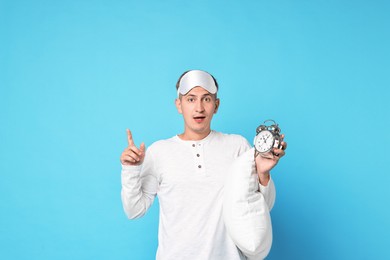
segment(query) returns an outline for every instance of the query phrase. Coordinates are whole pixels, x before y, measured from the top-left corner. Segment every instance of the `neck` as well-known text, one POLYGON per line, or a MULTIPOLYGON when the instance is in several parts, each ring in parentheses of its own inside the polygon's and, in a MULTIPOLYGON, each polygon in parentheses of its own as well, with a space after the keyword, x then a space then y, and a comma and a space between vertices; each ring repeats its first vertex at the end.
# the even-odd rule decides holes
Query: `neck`
POLYGON ((212 129, 208 129, 208 130, 201 133, 186 131, 178 136, 183 140, 190 141, 196 141, 201 140, 205 138, 210 134, 211 130, 212 129))

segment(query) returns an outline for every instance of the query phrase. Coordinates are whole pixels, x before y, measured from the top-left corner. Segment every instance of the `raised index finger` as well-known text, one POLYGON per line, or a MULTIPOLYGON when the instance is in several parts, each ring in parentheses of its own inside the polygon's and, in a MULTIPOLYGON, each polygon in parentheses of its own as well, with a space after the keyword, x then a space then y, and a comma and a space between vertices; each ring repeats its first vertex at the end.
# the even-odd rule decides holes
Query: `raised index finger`
POLYGON ((134 141, 133 140, 131 131, 129 129, 125 129, 127 130, 127 137, 129 146, 130 146, 134 145, 134 141))

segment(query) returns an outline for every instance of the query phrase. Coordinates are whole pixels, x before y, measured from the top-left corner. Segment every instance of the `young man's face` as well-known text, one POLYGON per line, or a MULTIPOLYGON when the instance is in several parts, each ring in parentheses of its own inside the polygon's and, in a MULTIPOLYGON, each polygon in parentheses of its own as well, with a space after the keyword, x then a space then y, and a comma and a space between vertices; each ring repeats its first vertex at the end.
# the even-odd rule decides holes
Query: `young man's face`
POLYGON ((216 99, 214 95, 211 94, 206 90, 201 87, 194 87, 185 95, 180 98, 176 99, 176 105, 178 112, 182 114, 185 122, 185 134, 194 134, 198 135, 207 134, 210 132, 210 128, 211 122, 213 116, 217 111, 219 104, 219 99, 216 99))

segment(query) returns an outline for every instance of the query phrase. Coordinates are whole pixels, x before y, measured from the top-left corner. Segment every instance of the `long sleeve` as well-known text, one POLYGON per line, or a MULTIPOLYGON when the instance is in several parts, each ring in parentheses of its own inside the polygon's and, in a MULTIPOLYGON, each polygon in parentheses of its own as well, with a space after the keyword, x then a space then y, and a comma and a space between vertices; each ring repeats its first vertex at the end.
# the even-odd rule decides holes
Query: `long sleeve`
POLYGON ((143 164, 139 166, 132 166, 122 165, 121 180, 122 184, 121 197, 124 210, 128 218, 132 219, 141 217, 145 214, 152 204, 156 195, 158 188, 158 179, 156 176, 156 172, 154 169, 154 163, 152 154, 148 148, 143 164))
MULTIPOLYGON (((275 202, 276 194, 275 186, 273 181, 271 177, 270 180, 267 186, 264 186, 259 183, 259 190, 262 194, 268 206, 270 212, 273 207, 275 202)), ((242 138, 238 155, 240 155, 247 151, 251 149, 251 147, 247 140, 244 138, 242 138)))
POLYGON ((269 210, 270 212, 273 207, 275 202, 276 195, 276 191, 274 183, 272 179, 271 177, 269 182, 267 186, 264 186, 259 183, 259 190, 263 195, 267 205, 268 205, 269 210))
POLYGON ((272 185, 270 181, 266 187, 260 187, 263 191, 259 191, 259 184, 258 177, 255 166, 254 155, 254 150, 253 148, 240 155, 234 162, 231 167, 228 179, 225 186, 224 203, 224 218, 226 227, 230 236, 236 245, 247 258, 251 260, 262 259, 266 257, 270 250, 272 243, 272 229, 271 220, 269 212, 269 207, 273 203, 272 198, 272 185), (266 203, 268 199, 271 204, 266 203))

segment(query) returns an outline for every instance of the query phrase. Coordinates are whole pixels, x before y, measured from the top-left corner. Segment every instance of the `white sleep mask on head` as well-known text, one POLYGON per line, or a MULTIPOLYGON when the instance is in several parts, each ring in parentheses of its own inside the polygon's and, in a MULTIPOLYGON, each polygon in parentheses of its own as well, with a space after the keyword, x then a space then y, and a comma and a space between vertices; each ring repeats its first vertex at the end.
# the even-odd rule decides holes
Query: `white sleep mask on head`
POLYGON ((214 80, 212 76, 208 73, 204 71, 198 70, 192 70, 188 72, 181 78, 179 85, 179 87, 177 93, 177 94, 179 98, 179 94, 185 95, 186 94, 193 88, 198 86, 203 88, 209 92, 209 93, 213 94, 217 93, 217 88, 214 80))

